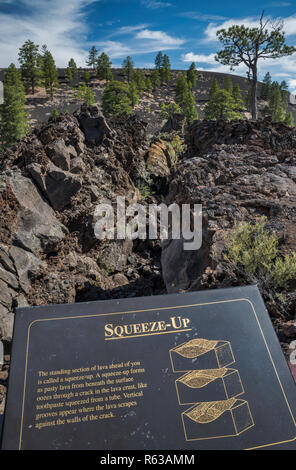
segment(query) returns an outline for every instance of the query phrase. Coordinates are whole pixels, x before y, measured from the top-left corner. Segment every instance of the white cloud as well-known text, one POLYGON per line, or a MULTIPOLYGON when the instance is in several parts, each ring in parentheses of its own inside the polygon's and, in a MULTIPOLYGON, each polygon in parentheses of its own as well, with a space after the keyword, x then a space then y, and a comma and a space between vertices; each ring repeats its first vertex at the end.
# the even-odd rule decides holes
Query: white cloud
POLYGON ((142 0, 142 2, 141 3, 148 8, 152 9, 156 9, 165 8, 173 6, 173 4, 169 2, 158 1, 150 0, 142 0))
POLYGON ((99 53, 104 52, 112 59, 120 58, 132 54, 132 50, 126 45, 120 42, 116 41, 102 41, 100 42, 94 42, 94 45, 99 48, 99 53))
MULTIPOLYGON (((244 25, 245 27, 254 28, 258 27, 259 22, 257 18, 249 17, 238 19, 230 19, 219 24, 215 22, 210 22, 205 31, 205 40, 208 42, 217 41, 217 37, 216 34, 219 29, 227 29, 234 25, 244 25)), ((282 18, 279 20, 283 21, 283 30, 286 36, 296 35, 296 14, 286 18, 282 18)), ((273 18, 275 19, 270 18, 271 22, 277 22, 280 18, 273 18)))
POLYGON ((217 62, 215 60, 215 54, 213 53, 208 55, 204 54, 195 54, 192 52, 188 52, 190 53, 183 54, 181 58, 182 58, 182 61, 187 62, 207 63, 208 64, 217 64, 217 62))
POLYGON ((292 94, 296 94, 296 79, 291 78, 291 79, 286 80, 288 83, 289 89, 291 90, 292 94))
POLYGON ((284 30, 286 34, 286 36, 291 36, 296 35, 296 15, 293 15, 289 17, 283 19, 284 25, 284 30))
POLYGON ((154 31, 146 28, 147 25, 143 25, 125 26, 118 29, 105 40, 92 43, 102 51, 109 55, 111 59, 123 58, 130 55, 146 54, 156 52, 160 50, 171 50, 178 49, 187 41, 183 39, 173 37, 162 31, 154 31), (120 36, 125 34, 130 36, 125 42, 119 41, 113 41, 111 38, 115 36, 120 36))
POLYGON ((222 21, 227 19, 225 16, 209 14, 199 13, 201 12, 194 12, 190 11, 188 12, 184 12, 179 14, 179 16, 190 19, 201 21, 222 21))
POLYGON ((148 25, 146 24, 141 24, 137 25, 134 25, 121 27, 116 30, 112 35, 119 35, 130 34, 137 31, 142 30, 148 27, 148 25))
POLYGON ((213 22, 209 23, 209 24, 205 30, 206 41, 217 41, 217 37, 216 34, 219 29, 227 29, 232 26, 235 25, 243 25, 246 27, 254 28, 252 27, 258 27, 258 19, 246 18, 242 18, 244 19, 230 19, 219 24, 213 22))
POLYGON ((159 46, 158 47, 159 49, 171 47, 178 47, 182 45, 186 42, 184 39, 175 38, 162 31, 153 31, 148 29, 144 29, 136 34, 136 39, 145 39, 159 42, 159 46))
POLYGON ((83 46, 86 42, 87 26, 83 9, 96 1, 94 0, 23 0, 23 4, 30 10, 30 14, 21 16, 16 14, 12 14, 0 13, 1 35, 0 39, 1 61, 1 67, 7 66, 12 62, 18 65, 18 48, 28 39, 30 39, 38 45, 47 44, 48 48, 53 54, 58 66, 63 67, 67 64, 70 58, 73 57, 78 65, 85 65, 85 61, 87 54, 83 46))

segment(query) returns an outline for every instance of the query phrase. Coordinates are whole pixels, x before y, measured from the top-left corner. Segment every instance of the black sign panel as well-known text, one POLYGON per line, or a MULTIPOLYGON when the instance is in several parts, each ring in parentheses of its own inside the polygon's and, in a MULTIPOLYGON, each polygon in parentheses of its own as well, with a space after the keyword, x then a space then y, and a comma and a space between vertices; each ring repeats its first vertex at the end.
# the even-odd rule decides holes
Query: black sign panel
POLYGON ((255 449, 296 448, 296 388, 257 287, 246 287, 172 295, 19 309, 16 314, 11 367, 2 443, 2 449, 100 449, 104 450, 255 449))

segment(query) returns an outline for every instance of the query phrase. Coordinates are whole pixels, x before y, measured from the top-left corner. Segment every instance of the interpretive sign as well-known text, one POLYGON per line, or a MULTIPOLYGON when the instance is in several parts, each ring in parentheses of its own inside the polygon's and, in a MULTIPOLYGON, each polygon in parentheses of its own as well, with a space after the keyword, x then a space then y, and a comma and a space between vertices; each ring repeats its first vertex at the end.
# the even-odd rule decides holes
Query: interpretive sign
POLYGON ((2 449, 47 449, 144 450, 255 449, 296 448, 296 388, 257 286, 170 295, 18 309, 16 313, 8 394, 2 440, 2 449))

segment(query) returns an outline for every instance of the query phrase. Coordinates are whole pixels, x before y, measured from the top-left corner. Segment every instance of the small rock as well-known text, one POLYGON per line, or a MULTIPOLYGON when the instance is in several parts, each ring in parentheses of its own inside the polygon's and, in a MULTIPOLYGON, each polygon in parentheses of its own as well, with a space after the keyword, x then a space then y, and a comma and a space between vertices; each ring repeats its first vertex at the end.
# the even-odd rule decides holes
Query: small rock
POLYGON ((85 165, 81 157, 76 157, 71 160, 70 167, 70 171, 75 174, 82 173, 85 169, 85 165))
POLYGON ((45 150, 47 154, 53 163, 58 167, 64 170, 69 171, 70 167, 70 154, 69 149, 66 145, 63 139, 58 139, 54 141, 54 143, 46 147, 45 150))
POLYGON ((8 370, 4 370, 0 371, 0 381, 4 381, 3 382, 7 381, 8 377, 8 370))
POLYGON ((296 338, 296 322, 291 321, 284 324, 283 325, 283 332, 286 337, 291 338, 296 338))

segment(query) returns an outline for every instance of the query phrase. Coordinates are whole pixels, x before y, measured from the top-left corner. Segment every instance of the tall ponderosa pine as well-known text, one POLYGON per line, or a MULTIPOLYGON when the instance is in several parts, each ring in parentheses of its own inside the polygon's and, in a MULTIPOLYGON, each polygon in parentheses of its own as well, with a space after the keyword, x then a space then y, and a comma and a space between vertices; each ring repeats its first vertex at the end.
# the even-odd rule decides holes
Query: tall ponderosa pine
POLYGON ((97 75, 100 80, 106 80, 108 81, 113 79, 113 75, 111 69, 112 62, 110 60, 108 56, 103 51, 97 60, 97 75))
POLYGON ((86 60, 86 64, 94 69, 96 69, 97 65, 98 55, 98 51, 95 46, 92 46, 92 47, 89 52, 89 56, 87 62, 86 60))
POLYGON ((222 89, 215 92, 210 100, 207 104, 204 111, 207 119, 212 120, 230 120, 237 119, 241 118, 241 114, 237 110, 237 105, 231 93, 224 89, 222 89))
POLYGON ((67 67, 66 78, 67 82, 71 84, 73 80, 73 76, 71 68, 67 67))
POLYGON ((225 48, 216 55, 216 60, 222 64, 230 66, 232 70, 236 67, 243 63, 248 68, 252 84, 251 110, 253 119, 257 119, 257 94, 258 72, 258 62, 262 59, 274 59, 293 54, 296 50, 296 47, 285 45, 285 36, 283 30, 283 25, 281 22, 270 26, 270 20, 263 21, 263 12, 258 27, 252 28, 242 25, 234 25, 227 29, 222 29, 217 32, 217 36, 225 48))
POLYGON ((52 54, 48 51, 46 46, 43 46, 42 50, 43 50, 42 62, 43 68, 43 72, 44 84, 46 91, 50 96, 52 101, 53 99, 54 91, 58 89, 59 87, 58 72, 52 54))
POLYGON ((194 96, 189 87, 187 79, 187 75, 185 71, 183 73, 179 75, 177 80, 175 89, 176 95, 176 102, 180 107, 186 119, 187 125, 191 125, 194 120, 198 119, 198 115, 194 96))
POLYGON ((128 84, 118 81, 112 81, 107 84, 103 93, 102 100, 102 109, 105 116, 125 114, 132 114, 132 104, 130 96, 130 89, 128 84))
POLYGON ((76 72, 77 74, 78 69, 75 61, 73 58, 71 58, 68 63, 68 68, 70 68, 72 72, 73 76, 76 72))
POLYGON ((233 92, 233 85, 232 78, 229 76, 225 77, 225 78, 223 82, 223 89, 227 91, 232 94, 233 92))
POLYGON ((195 63, 193 61, 189 68, 187 72, 187 81, 191 83, 191 86, 194 90, 196 87, 197 83, 197 79, 198 73, 196 69, 195 63))
POLYGON ((148 93, 152 93, 153 89, 153 85, 150 77, 148 77, 146 81, 146 89, 148 93))
POLYGON ((159 73, 161 69, 163 64, 163 56, 162 52, 159 52, 156 57, 155 60, 155 69, 159 71, 159 73))
POLYGON ((210 89, 209 94, 210 100, 216 92, 220 89, 218 80, 215 78, 214 78, 211 84, 211 88, 210 89))
POLYGON ((176 81, 175 89, 176 99, 176 103, 180 105, 184 101, 184 97, 186 94, 188 87, 187 76, 185 72, 184 72, 179 75, 176 81))
POLYGON ((264 100, 269 100, 271 95, 271 86, 272 82, 270 73, 268 72, 264 75, 263 82, 261 88, 261 98, 264 100))
POLYGON ((160 71, 161 80, 166 83, 169 82, 169 81, 171 77, 171 65, 170 60, 167 54, 164 54, 160 71))
POLYGON ((289 96, 290 94, 288 90, 288 85, 285 80, 280 83, 280 88, 283 100, 284 105, 287 106, 289 101, 289 96))
POLYGON ((138 102, 140 97, 139 92, 139 90, 137 84, 135 80, 132 80, 129 84, 129 96, 131 103, 132 107, 134 108, 134 107, 138 102))
POLYGON ((39 85, 42 75, 42 66, 40 58, 39 50, 39 46, 34 44, 31 40, 27 40, 24 44, 19 50, 19 60, 21 71, 22 79, 27 93, 31 87, 32 94, 34 94, 36 86, 39 85))
POLYGON ((144 73, 139 69, 136 69, 133 74, 133 78, 132 81, 134 81, 137 87, 139 93, 142 94, 143 92, 146 88, 146 82, 144 73))
POLYGON ((194 121, 198 119, 198 114, 196 106, 196 102, 193 94, 190 90, 188 84, 187 87, 187 91, 184 97, 184 100, 181 106, 182 111, 185 116, 187 125, 191 125, 194 121))
POLYGON ((232 95, 233 97, 236 105, 236 109, 238 112, 242 112, 244 108, 244 102, 242 96, 242 92, 238 83, 237 83, 233 86, 232 95))
POLYGON ((78 77, 78 68, 76 63, 74 59, 72 58, 71 58, 68 63, 68 69, 70 69, 72 76, 72 81, 77 81, 78 77))
POLYGON ((156 69, 152 71, 150 76, 152 85, 153 86, 153 90, 155 90, 159 87, 161 83, 160 74, 158 70, 156 69))
POLYGON ((87 84, 89 83, 91 78, 90 74, 86 69, 83 74, 83 81, 87 84))
POLYGON ((0 105, 0 144, 4 147, 10 146, 27 133, 29 127, 25 111, 25 105, 26 99, 24 86, 21 77, 21 73, 16 68, 14 64, 11 64, 6 72, 4 83, 4 104, 0 105))
POLYGON ((129 56, 127 56, 123 63, 123 71, 125 76, 128 83, 130 83, 133 77, 134 69, 134 63, 131 57, 129 56))
POLYGON ((283 122, 285 119, 285 106, 283 102, 282 96, 280 88, 275 88, 273 92, 272 93, 268 106, 264 109, 264 114, 271 116, 273 122, 283 122))

